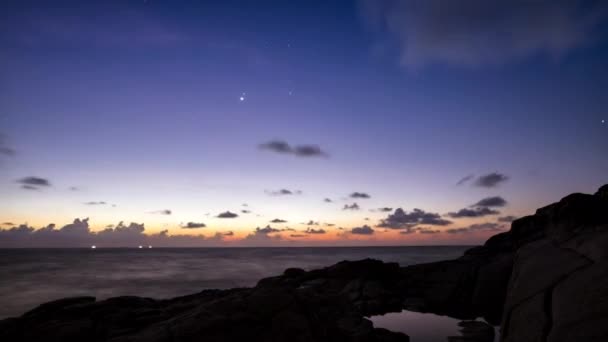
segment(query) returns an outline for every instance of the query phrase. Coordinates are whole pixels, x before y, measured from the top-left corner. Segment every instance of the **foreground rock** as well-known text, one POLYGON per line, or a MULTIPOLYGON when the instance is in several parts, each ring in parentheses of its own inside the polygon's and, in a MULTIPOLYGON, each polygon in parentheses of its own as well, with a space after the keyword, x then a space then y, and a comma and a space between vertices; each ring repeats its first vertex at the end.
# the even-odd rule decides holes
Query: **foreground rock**
MULTIPOLYGON (((193 295, 166 300, 132 297, 120 297, 99 301, 90 297, 70 298, 44 304, 20 317, 0 321, 0 341, 153 341, 162 342, 185 341, 409 341, 407 335, 375 328, 366 316, 405 309, 449 315, 466 320, 481 317, 494 324, 501 324, 501 340, 509 342, 544 341, 555 342, 608 341, 608 184, 593 195, 573 194, 556 203, 540 209, 533 215, 514 221, 510 231, 493 236, 483 246, 472 248, 458 259, 405 267, 373 260, 342 262, 326 268, 307 272, 299 269, 287 269, 282 276, 263 279, 253 288, 204 291, 193 295)), ((491 338, 489 327, 481 322, 463 322, 463 336, 450 337, 450 341, 485 341, 491 338)))

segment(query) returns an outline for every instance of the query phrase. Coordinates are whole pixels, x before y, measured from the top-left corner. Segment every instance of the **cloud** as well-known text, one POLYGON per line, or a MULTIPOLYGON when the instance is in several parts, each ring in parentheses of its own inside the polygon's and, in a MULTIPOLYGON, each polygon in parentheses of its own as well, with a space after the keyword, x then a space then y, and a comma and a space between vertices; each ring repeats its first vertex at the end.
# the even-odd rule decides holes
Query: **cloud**
POLYGON ((242 206, 244 207, 248 207, 248 204, 247 203, 243 203, 242 206))
POLYGON ((7 226, 14 226, 16 225, 12 222, 4 222, 0 225, 7 226))
POLYGON ((499 222, 502 222, 509 223, 517 219, 517 218, 518 217, 509 215, 510 216, 506 216, 500 217, 496 220, 499 222))
POLYGON ((21 184, 22 189, 31 190, 38 190, 44 187, 50 187, 51 185, 50 181, 48 179, 37 177, 31 176, 29 177, 25 177, 20 179, 15 182, 19 184, 21 184))
POLYGON ((501 213, 496 210, 491 209, 487 207, 479 207, 475 208, 465 208, 460 210, 456 212, 451 212, 447 215, 452 218, 461 218, 466 217, 470 218, 475 217, 481 217, 491 215, 496 215, 501 213))
POLYGON ((233 231, 230 231, 222 233, 223 236, 234 236, 234 232, 233 231))
POLYGON ((312 220, 307 221, 309 222, 303 223, 301 224, 308 225, 319 225, 319 222, 316 222, 312 220))
POLYGON ((91 202, 86 202, 83 204, 88 205, 94 206, 97 205, 104 205, 108 204, 104 201, 89 201, 91 202))
POLYGON ((368 199, 372 197, 369 194, 360 192, 354 192, 349 195, 350 199, 351 198, 368 199))
POLYGON ((475 232, 495 232, 505 230, 506 227, 504 225, 496 223, 483 223, 479 224, 473 224, 467 227, 459 228, 447 229, 446 232, 450 234, 472 233, 475 232))
POLYGON ((292 190, 294 191, 287 189, 279 189, 281 190, 271 191, 266 191, 265 190, 266 194, 273 196, 283 196, 294 195, 298 195, 302 194, 302 191, 298 190, 292 190))
POLYGON ((307 234, 324 234, 327 232, 323 229, 313 229, 309 228, 304 232, 307 234))
POLYGON ((472 206, 485 207, 503 207, 507 205, 507 201, 503 198, 499 196, 496 196, 492 197, 488 197, 481 200, 472 206))
POLYGON ((82 190, 80 188, 75 186, 72 186, 68 188, 68 190, 73 191, 78 191, 82 190))
POLYGON ((375 230, 370 227, 371 226, 365 225, 361 227, 356 227, 351 229, 350 233, 352 234, 363 235, 370 235, 374 234, 375 230))
POLYGON ((221 213, 216 216, 218 218, 234 218, 238 217, 238 214, 230 212, 231 211, 226 211, 221 213))
POLYGON ((241 213, 246 214, 248 214, 252 212, 249 210, 241 210, 241 213))
POLYGON ((304 234, 303 234, 290 234, 290 237, 295 238, 303 238, 308 236, 304 234))
POLYGON ((273 152, 283 154, 289 154, 294 155, 300 157, 308 157, 329 156, 326 152, 322 151, 320 147, 316 145, 298 145, 292 146, 288 143, 284 141, 280 140, 273 140, 268 142, 260 144, 258 147, 263 150, 267 150, 273 152))
POLYGON ((496 1, 478 0, 447 1, 441 0, 405 1, 393 0, 369 0, 360 2, 363 17, 379 34, 385 46, 397 46, 401 65, 407 68, 417 68, 434 64, 442 64, 460 66, 496 65, 523 60, 537 56, 546 56, 556 59, 597 39, 598 28, 607 16, 607 6, 605 1, 543 0, 533 1, 516 1, 500 0, 496 1))
POLYGON ((272 223, 284 223, 288 222, 288 221, 276 218, 270 221, 272 223))
POLYGON ((171 215, 172 213, 172 211, 168 209, 162 209, 164 210, 160 210, 149 212, 150 214, 167 215, 171 215))
POLYGON ((356 203, 352 203, 351 205, 345 204, 342 210, 359 210, 360 208, 358 204, 356 203))
POLYGON ((452 223, 451 221, 442 219, 440 215, 436 213, 432 213, 416 208, 410 213, 406 212, 401 208, 397 208, 393 214, 389 214, 387 218, 382 220, 378 227, 381 227, 395 229, 402 229, 411 228, 421 224, 444 226, 452 223))
POLYGON ((326 198, 325 197, 324 202, 328 203, 332 203, 333 202, 330 198, 326 198))
POLYGON ((145 230, 144 225, 133 222, 127 225, 120 221, 117 225, 111 225, 99 231, 91 231, 88 219, 76 219, 72 222, 58 229, 53 223, 37 230, 25 224, 8 229, 0 229, 0 248, 13 247, 84 247, 88 248, 92 245, 99 247, 135 247, 141 245, 149 245, 161 247, 186 247, 209 246, 218 246, 222 244, 224 234, 218 233, 208 238, 202 235, 170 235, 167 230, 154 234, 144 234, 145 230))
POLYGON ((336 225, 333 223, 324 223, 324 225, 328 227, 332 227, 336 225))
POLYGON ((13 156, 16 154, 15 150, 9 147, 6 143, 6 139, 5 139, 3 134, 0 134, 0 155, 9 156, 13 156))
POLYGON ((383 208, 379 208, 370 210, 370 211, 385 212, 390 212, 394 209, 393 208, 387 207, 381 207, 383 208))
POLYGON ((439 230, 435 230, 430 228, 422 227, 417 229, 417 233, 422 234, 434 234, 441 233, 441 231, 439 230))
POLYGON ((481 176, 475 181, 475 185, 481 187, 491 188, 496 187, 501 184, 505 182, 509 179, 509 177, 503 174, 498 173, 494 172, 486 175, 481 176))
POLYGON ((279 229, 273 228, 268 225, 266 227, 262 228, 257 227, 254 232, 256 234, 267 234, 280 232, 283 230, 279 229))
POLYGON ((468 175, 460 179, 456 184, 457 186, 462 185, 474 178, 474 175, 470 174, 472 175, 468 175))
POLYGON ((191 229, 204 228, 207 226, 203 223, 197 222, 188 222, 184 225, 182 225, 179 227, 186 229, 191 229))

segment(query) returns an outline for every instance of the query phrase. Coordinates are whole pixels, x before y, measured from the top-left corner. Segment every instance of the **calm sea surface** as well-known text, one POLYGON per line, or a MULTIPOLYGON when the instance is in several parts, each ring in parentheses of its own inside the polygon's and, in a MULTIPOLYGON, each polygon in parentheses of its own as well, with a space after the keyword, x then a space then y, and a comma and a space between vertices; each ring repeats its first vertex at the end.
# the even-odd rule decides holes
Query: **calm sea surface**
POLYGON ((458 257, 469 247, 452 246, 426 247, 357 247, 305 248, 190 248, 114 249, 0 249, 0 318, 19 315, 44 302, 69 296, 92 295, 100 299, 122 295, 133 295, 157 298, 166 298, 194 293, 203 289, 253 286, 261 278, 281 274, 287 267, 300 267, 308 270, 327 266, 343 260, 359 260, 367 257, 406 265, 429 262, 458 257))

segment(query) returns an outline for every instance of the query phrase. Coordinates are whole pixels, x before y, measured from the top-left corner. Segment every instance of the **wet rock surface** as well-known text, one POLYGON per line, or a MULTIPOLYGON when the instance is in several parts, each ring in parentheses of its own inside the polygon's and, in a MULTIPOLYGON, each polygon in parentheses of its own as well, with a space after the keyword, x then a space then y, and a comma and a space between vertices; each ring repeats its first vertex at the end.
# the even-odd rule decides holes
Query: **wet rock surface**
MULTIPOLYGON (((185 341, 409 341, 405 334, 375 328, 366 317, 404 309, 447 315, 465 320, 481 317, 493 324, 501 324, 501 341, 608 341, 608 184, 593 195, 574 194, 539 210, 533 215, 514 221, 510 231, 493 236, 482 246, 472 248, 458 259, 406 267, 374 260, 346 261, 318 270, 287 269, 281 276, 261 279, 255 287, 224 290, 206 290, 196 294, 165 300, 135 297, 119 297, 98 301, 91 297, 68 298, 44 304, 21 316, 0 321, 0 341, 145 341, 162 342, 185 341)), ((448 341, 490 341, 493 337, 492 327, 478 321, 463 321, 462 336, 450 336, 448 341)))

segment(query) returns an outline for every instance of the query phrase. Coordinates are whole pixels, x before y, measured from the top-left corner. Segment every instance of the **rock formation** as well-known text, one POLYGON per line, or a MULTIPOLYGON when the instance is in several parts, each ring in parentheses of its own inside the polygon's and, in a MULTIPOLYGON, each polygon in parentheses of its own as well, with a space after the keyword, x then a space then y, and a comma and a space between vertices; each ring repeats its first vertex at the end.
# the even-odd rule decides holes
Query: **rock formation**
MULTIPOLYGON (((510 231, 494 235, 481 246, 470 249, 459 259, 404 267, 374 260, 344 262, 319 270, 288 269, 280 276, 263 279, 254 287, 225 290, 206 290, 196 294, 165 300, 134 297, 120 297, 99 301, 91 297, 68 298, 44 304, 20 317, 0 321, 0 341, 110 341, 114 342, 241 341, 409 341, 405 334, 375 328, 365 317, 404 309, 442 314, 464 319, 483 317, 490 323, 501 324, 501 340, 507 342, 547 341, 551 342, 608 341, 608 184, 593 195, 574 194, 539 210, 533 215, 514 221, 510 231)), ((475 341, 478 336, 488 336, 487 326, 472 322, 463 322, 463 337, 449 337, 453 341, 475 341)))

